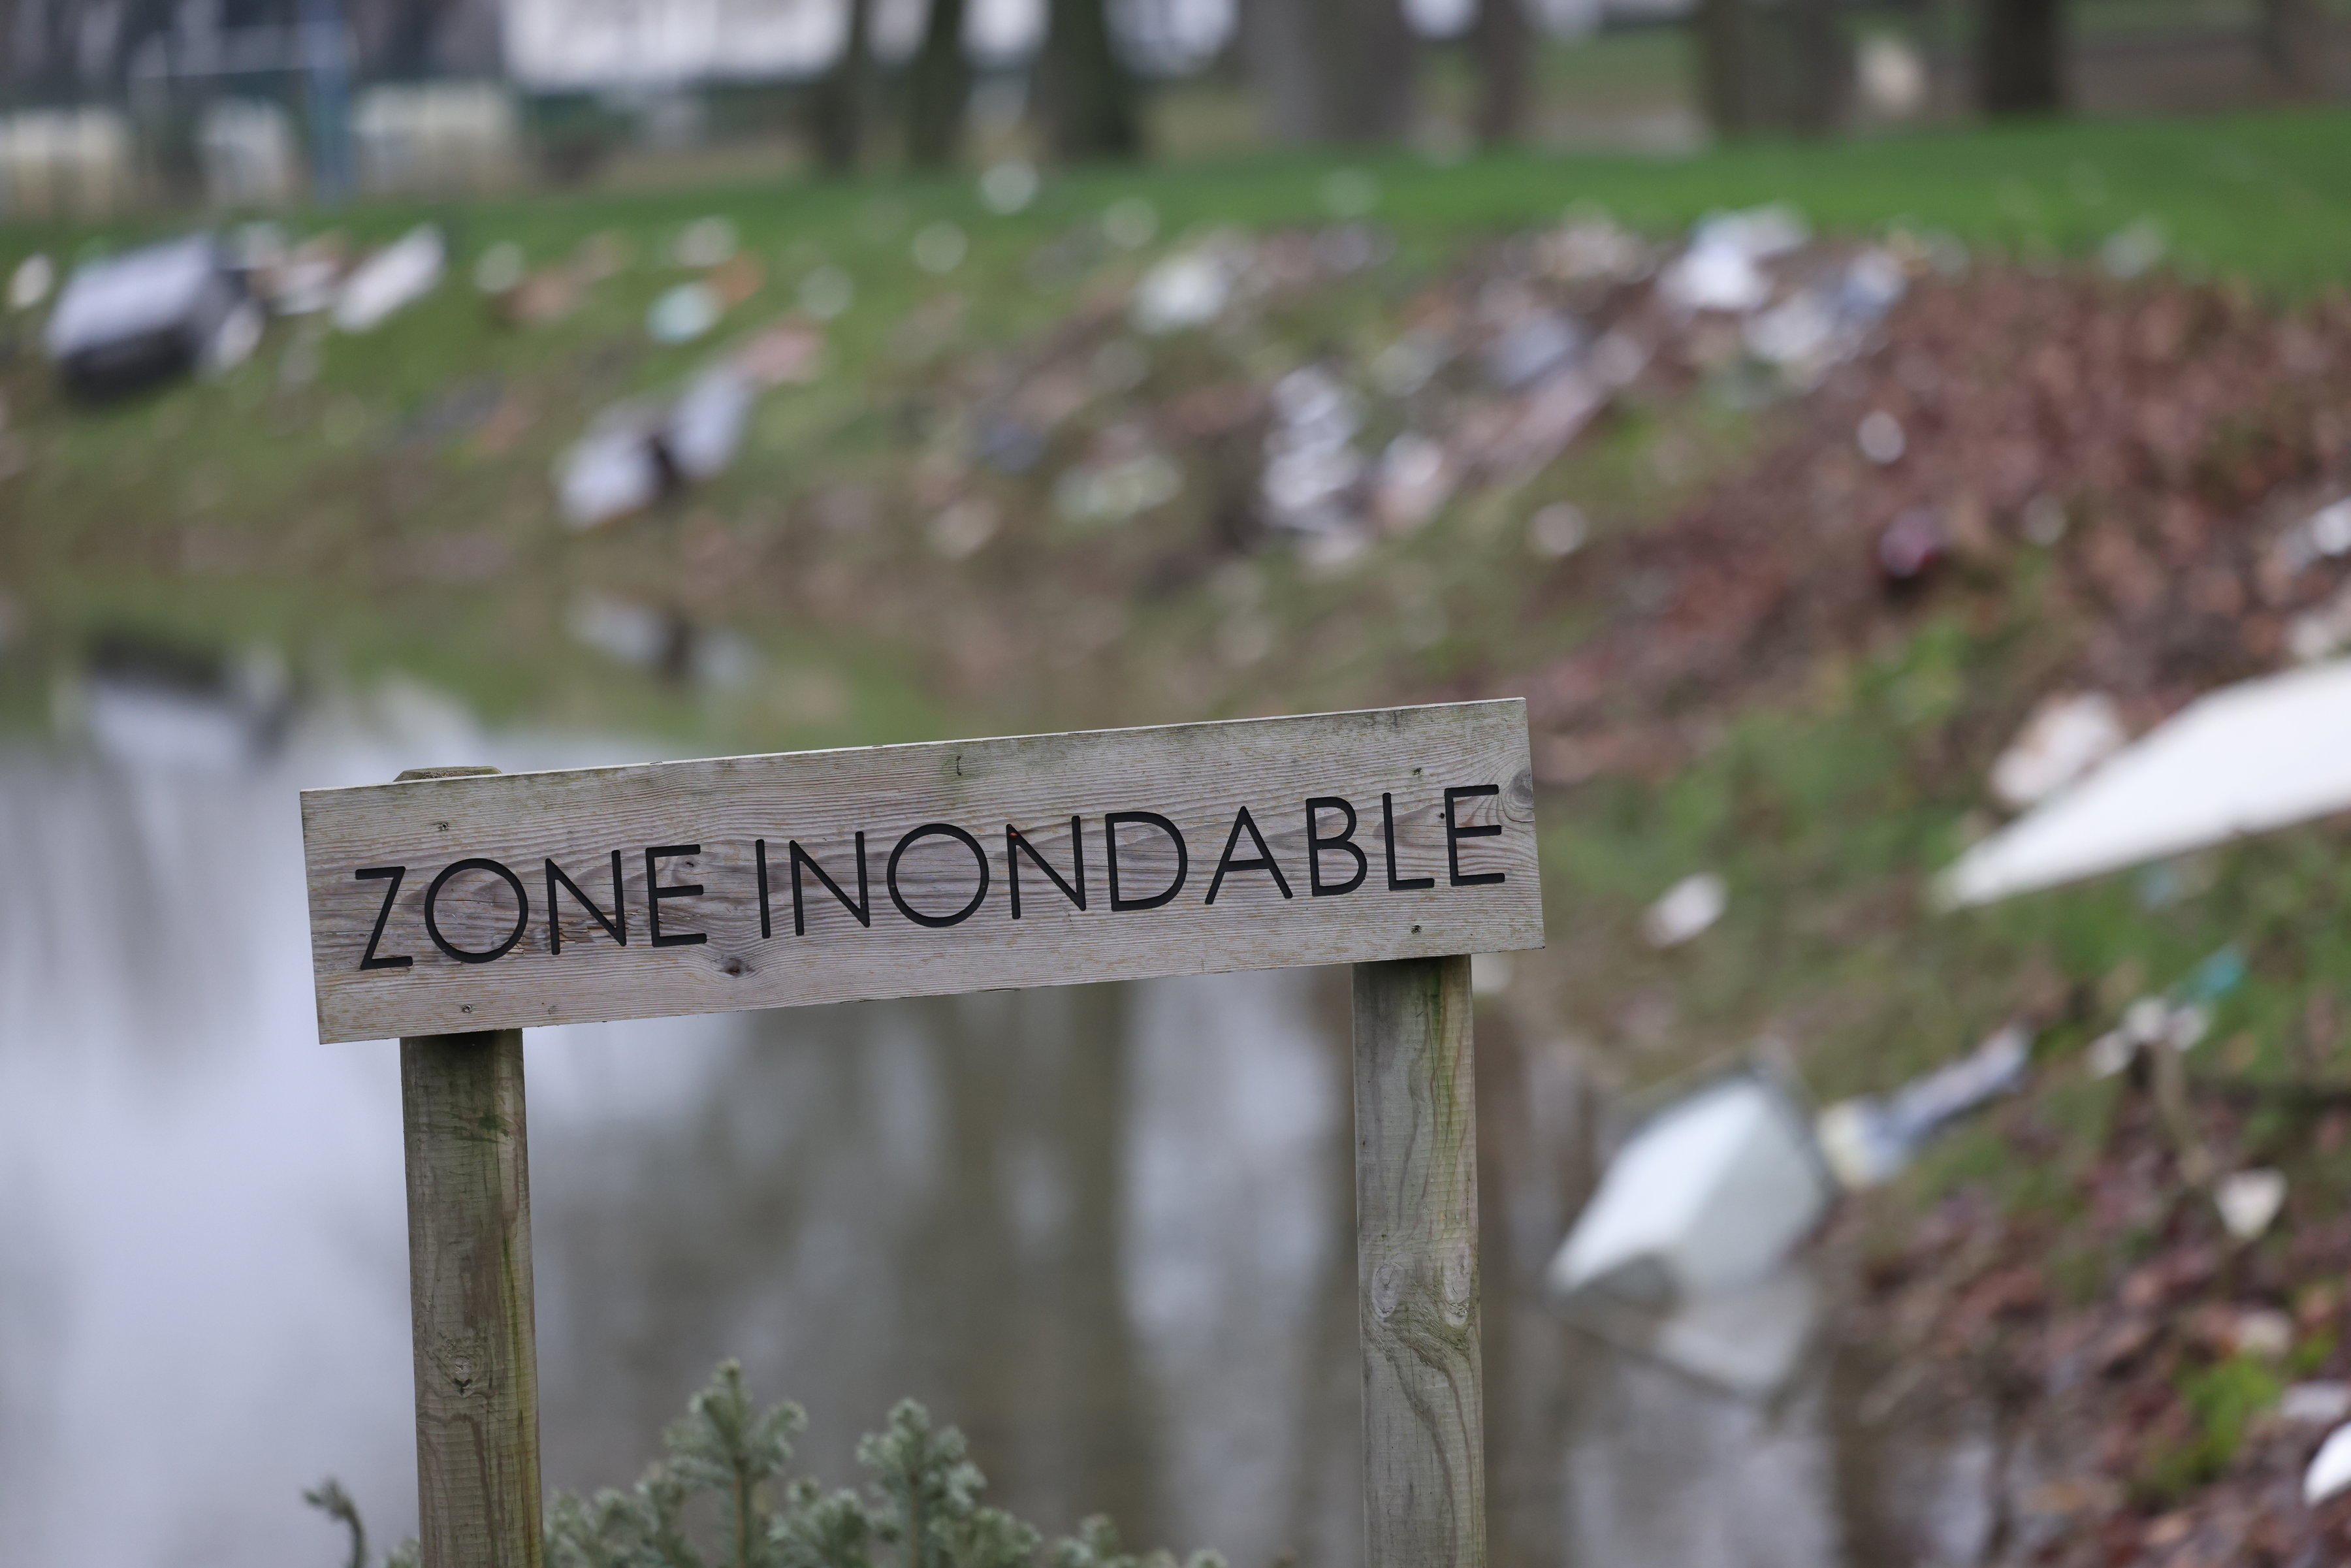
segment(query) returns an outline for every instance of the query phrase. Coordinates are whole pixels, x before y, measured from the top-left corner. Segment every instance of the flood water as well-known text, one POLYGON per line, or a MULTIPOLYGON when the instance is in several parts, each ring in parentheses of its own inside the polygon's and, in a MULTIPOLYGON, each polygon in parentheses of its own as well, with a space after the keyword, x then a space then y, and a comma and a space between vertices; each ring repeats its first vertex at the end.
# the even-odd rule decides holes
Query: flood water
MULTIPOLYGON (((1051 1531, 1107 1510, 1136 1542, 1350 1568, 1361 1555, 1344 976, 1292 971, 533 1031, 527 1043, 546 1473, 552 1487, 625 1483, 716 1360, 739 1356, 757 1393, 808 1406, 807 1463, 846 1480, 853 1439, 906 1394, 967 1431, 997 1499, 1051 1531)), ((337 1563, 340 1532, 299 1503, 302 1488, 337 1475, 386 1542, 414 1528, 405 1244, 395 1048, 316 1043, 295 798, 298 787, 381 781, 405 765, 488 761, 510 768, 629 759, 643 748, 477 734, 458 712, 417 695, 305 723, 263 760, 195 740, 117 751, 58 744, 0 755, 0 1557, 23 1568, 337 1563)), ((1599 1349, 1537 1305, 1532 1283, 1590 1181, 1592 1108, 1573 1051, 1499 1014, 1479 1022, 1494 1561, 1699 1568, 1978 1560, 1991 1527, 1976 1506, 1988 1444, 1858 1430, 1833 1361, 1764 1407, 1725 1398, 1658 1366, 1599 1349)))

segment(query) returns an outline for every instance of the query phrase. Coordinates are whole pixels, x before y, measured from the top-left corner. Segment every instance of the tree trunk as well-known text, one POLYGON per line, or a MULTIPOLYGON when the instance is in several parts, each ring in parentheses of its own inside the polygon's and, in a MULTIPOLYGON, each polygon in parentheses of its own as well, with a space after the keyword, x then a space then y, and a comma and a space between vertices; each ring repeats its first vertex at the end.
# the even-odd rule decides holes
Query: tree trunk
POLYGON ((1982 0, 1978 32, 1977 86, 1980 109, 1991 115, 2049 114, 2064 108, 2064 62, 2065 41, 2063 0, 1982 0))
POLYGON ((963 40, 967 0, 930 0, 924 38, 911 69, 907 89, 907 156, 914 167, 935 171, 953 166, 960 146, 970 91, 971 72, 963 40))
POLYGON ((872 0, 847 0, 844 40, 837 61, 811 96, 811 131, 819 164, 826 173, 840 176, 855 175, 862 165, 872 97, 872 70, 871 45, 872 0))
POLYGON ((2259 26, 2259 39, 2262 58, 2275 91, 2287 98, 2315 98, 2325 95, 2329 88, 2327 17, 2318 0, 2262 0, 2259 26))
POLYGON ((1469 40, 1479 79, 1479 93, 1474 126, 1480 143, 1491 147, 1516 141, 1525 134, 1530 103, 1531 68, 1534 52, 1534 41, 1522 0, 1481 0, 1469 40))
POLYGON ((1757 120, 1747 88, 1752 18, 1748 10, 1749 0, 1700 0, 1696 14, 1696 57, 1700 101, 1708 124, 1718 137, 1735 137, 1757 130, 1757 120))
POLYGON ((1240 6, 1240 41, 1270 138, 1282 143, 1362 143, 1397 140, 1411 129, 1417 51, 1399 0, 1246 0, 1240 6))
POLYGON ((1049 0, 1047 37, 1037 71, 1037 88, 1049 142, 1056 156, 1066 161, 1131 160, 1142 155, 1144 140, 1135 76, 1120 54, 1104 0, 1049 0))

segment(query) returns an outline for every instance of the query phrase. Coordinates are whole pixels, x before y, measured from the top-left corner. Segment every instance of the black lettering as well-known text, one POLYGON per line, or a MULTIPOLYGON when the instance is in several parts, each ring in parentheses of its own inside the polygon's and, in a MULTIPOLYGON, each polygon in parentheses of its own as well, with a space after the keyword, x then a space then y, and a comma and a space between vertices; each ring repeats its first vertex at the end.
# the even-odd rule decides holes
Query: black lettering
POLYGON ((473 858, 457 861, 444 870, 429 886, 423 907, 424 921, 430 937, 442 952, 459 962, 489 963, 506 955, 522 936, 528 922, 529 907, 526 890, 516 873, 496 860, 473 858), (439 928, 436 916, 437 897, 450 879, 467 871, 487 872, 503 879, 512 890, 518 904, 513 929, 497 946, 485 953, 459 948, 447 940, 439 928))
POLYGON ((1111 812, 1103 818, 1109 887, 1113 912, 1154 909, 1171 902, 1185 884, 1188 873, 1187 845, 1176 825, 1162 815, 1149 811, 1111 812), (1174 879, 1165 890, 1150 896, 1126 899, 1120 894, 1118 860, 1118 828, 1126 822, 1153 827, 1165 833, 1176 844, 1176 862, 1174 879))
POLYGON ((652 946, 658 947, 694 945, 707 942, 707 933, 695 932, 664 933, 659 904, 665 898, 686 898, 699 896, 705 891, 701 883, 664 885, 659 884, 659 862, 669 858, 698 855, 702 852, 699 844, 647 847, 644 852, 646 873, 646 899, 652 946))
POLYGON ((893 849, 885 866, 885 883, 893 904, 910 920, 929 927, 953 926, 964 921, 980 906, 988 890, 990 872, 984 850, 973 835, 955 824, 934 822, 923 824, 906 833, 893 849), (946 915, 929 915, 913 907, 903 895, 898 885, 898 869, 901 859, 912 845, 926 837, 953 837, 971 851, 979 873, 977 885, 970 899, 956 913, 946 915))
POLYGON ((1247 807, 1238 810, 1204 903, 1213 904, 1228 870, 1259 869, 1269 871, 1285 900, 1294 895, 1247 807), (1257 853, 1252 859, 1234 860, 1233 852, 1244 830, 1249 833, 1257 850, 1257 853))
POLYGON ((628 942, 621 851, 611 851, 611 871, 614 894, 614 909, 609 919, 552 858, 545 860, 549 947, 550 954, 559 954, 561 940, 558 887, 568 890, 573 897, 618 945, 626 946, 628 942))
POLYGON ((864 927, 872 925, 864 832, 861 831, 853 835, 859 894, 853 902, 814 859, 807 854, 798 841, 790 841, 789 848, 791 869, 795 936, 805 935, 806 926, 800 872, 804 864, 864 927))
POLYGON ((1006 852, 1011 918, 1022 918, 1019 873, 1019 853, 1026 852, 1038 869, 1043 872, 1055 887, 1081 911, 1086 910, 1088 897, 1082 853, 1081 816, 1073 814, 1070 821, 1074 886, 1048 863, 1030 841, 1011 824, 1006 826, 1006 852))
POLYGON ((1459 869, 1458 845, 1462 839, 1500 835, 1504 830, 1499 821, 1482 826, 1460 827, 1456 824, 1456 803, 1460 800, 1499 796, 1499 786, 1449 787, 1444 793, 1444 815, 1450 884, 1458 886, 1499 883, 1506 880, 1506 873, 1497 872, 1464 875, 1459 869))
POLYGON ((413 957, 406 956, 377 956, 377 951, 404 876, 405 869, 403 865, 359 869, 355 873, 355 880, 388 880, 390 883, 360 965, 360 970, 406 967, 413 965, 413 957))
POLYGON ((1390 891, 1417 890, 1435 887, 1434 877, 1401 878, 1397 873, 1395 818, 1390 793, 1382 792, 1383 828, 1385 852, 1386 883, 1390 891))
POLYGON ((765 839, 755 839, 755 854, 758 900, 759 911, 761 938, 766 939, 772 936, 768 896, 769 882, 765 839))
POLYGON ((1348 894, 1359 887, 1368 875, 1367 854, 1353 841, 1357 824, 1357 812, 1347 799, 1333 797, 1310 798, 1305 803, 1311 894, 1316 896, 1348 894), (1338 850, 1352 857, 1355 867, 1353 876, 1343 883, 1326 884, 1320 874, 1320 855, 1326 850, 1338 850), (1344 814, 1345 825, 1342 833, 1332 838, 1319 835, 1318 812, 1332 809, 1344 814))

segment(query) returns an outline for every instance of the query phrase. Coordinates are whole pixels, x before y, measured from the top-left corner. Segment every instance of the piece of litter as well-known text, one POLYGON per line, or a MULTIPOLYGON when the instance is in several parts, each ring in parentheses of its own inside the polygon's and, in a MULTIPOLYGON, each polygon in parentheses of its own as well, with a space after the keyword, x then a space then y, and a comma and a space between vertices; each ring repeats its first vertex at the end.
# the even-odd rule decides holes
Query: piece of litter
POLYGON ((1883 410, 1874 410, 1863 418, 1856 430, 1856 443, 1861 452, 1872 462, 1881 465, 1888 465, 1899 460, 1907 450, 1907 437, 1901 423, 1892 413, 1883 410))
POLYGON ((333 323, 343 331, 356 333, 371 331, 401 309, 432 291, 440 283, 446 263, 445 242, 437 225, 421 225, 361 262, 344 278, 335 299, 333 323))
POLYGON ((221 367, 239 343, 249 353, 256 324, 239 319, 251 307, 242 284, 210 235, 198 235, 140 248, 77 267, 62 290, 43 332, 46 350, 68 387, 89 395, 107 395, 130 392, 177 375, 221 367))
POLYGON ((1644 933, 1651 945, 1663 949, 1687 942, 1714 925, 1727 908, 1727 886, 1721 877, 1709 872, 1687 875, 1656 900, 1644 915, 1644 933))
POLYGON ((1596 1289, 1630 1301, 1659 1305, 1753 1285, 1772 1272, 1824 1214, 1832 1195, 1828 1172, 1814 1151, 1808 1119, 1781 1085, 1759 1073, 1743 1072, 1719 1081, 1666 1107, 1636 1130, 1610 1161, 1598 1186, 1546 1272, 1547 1285, 1559 1300, 1596 1289))
POLYGON ((680 284, 659 295, 649 308, 646 319, 646 331, 656 342, 667 345, 684 344, 704 336, 716 325, 724 311, 717 292, 705 282, 680 284))
POLYGON ((2276 1411, 2281 1419, 2299 1425, 2333 1427, 2351 1416, 2351 1383, 2331 1380, 2312 1380, 2289 1385, 2281 1396, 2276 1411))
POLYGON ((1006 160, 991 165, 982 173, 978 184, 981 202, 990 212, 999 215, 1008 215, 1025 209, 1035 199, 1041 183, 1035 164, 1020 160, 1006 160))
POLYGON ((2100 265, 2114 277, 2127 281, 2146 274, 2163 259, 2168 246, 2163 226, 2151 216, 2142 217, 2107 237, 2099 247, 2100 265))
POLYGON ((2287 1181, 2283 1173, 2271 1167, 2238 1171, 2222 1177, 2215 1186, 2212 1198, 2227 1230, 2237 1240, 2249 1241, 2258 1238, 2269 1228, 2281 1209, 2287 1191, 2287 1181))
POLYGON ((56 266, 45 253, 36 253, 21 260, 10 274, 6 298, 9 308, 18 310, 30 309, 47 298, 55 282, 56 266))
POLYGON ((2092 1077, 2101 1079, 2112 1076, 2126 1069, 2137 1054, 2137 1045, 2124 1030, 2116 1030, 2105 1032, 2093 1040, 2086 1051, 2086 1065, 2092 1077))
POLYGON ((2335 1429, 2322 1444, 2306 1469, 2304 1480, 2304 1495, 2306 1505, 2314 1506, 2351 1486, 2351 1424, 2335 1429))
POLYGON ((1572 502, 1561 501, 1547 504, 1536 510, 1528 522, 1528 547, 1532 553, 1546 559, 1561 559, 1581 549, 1589 538, 1590 525, 1585 514, 1572 502))
POLYGON ((2117 706, 2104 693, 2060 695, 2044 699, 2032 712, 2014 740, 1995 762, 1990 778, 1993 794, 2011 809, 2027 808, 2052 798, 2124 747, 2129 739, 2117 706))
POLYGON ((2231 1325, 2229 1338, 2232 1354, 2273 1361, 2283 1358, 2294 1348, 2294 1321, 2283 1312, 2268 1308, 2258 1308, 2239 1312, 2231 1325))
POLYGON ((2235 685, 2203 697, 2100 766, 2076 785, 1970 849, 1940 878, 1940 894, 1953 904, 1971 904, 2077 880, 2320 817, 2351 806, 2351 661, 2339 660, 2235 685))
POLYGON ((1232 270, 1228 258, 1205 246, 1164 257, 1148 270, 1137 285, 1130 307, 1130 319, 1136 329, 1155 336, 1210 324, 1221 314, 1231 290, 1232 270))
POLYGON ((2021 1086, 2030 1063, 2031 1031, 2020 1023, 2011 1023, 1993 1032, 1971 1052, 1881 1097, 1863 1097, 1829 1105, 1816 1117, 1815 1133, 1823 1156, 1844 1186, 1856 1189, 1882 1184, 1902 1170, 1935 1134, 1969 1111, 2021 1086))

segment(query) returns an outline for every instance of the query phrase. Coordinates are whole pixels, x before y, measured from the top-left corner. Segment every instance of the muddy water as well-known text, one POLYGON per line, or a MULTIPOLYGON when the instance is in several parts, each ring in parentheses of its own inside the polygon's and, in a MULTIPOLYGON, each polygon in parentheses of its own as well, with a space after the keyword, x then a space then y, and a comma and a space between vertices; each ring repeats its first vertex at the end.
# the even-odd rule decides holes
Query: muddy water
MULTIPOLYGON (((549 1483, 573 1489, 625 1480, 716 1359, 739 1355, 758 1392, 798 1397, 812 1415, 806 1459, 846 1478, 852 1440, 906 1393, 967 1429, 1000 1499, 1050 1529, 1107 1509, 1142 1539, 1344 1568, 1357 1561, 1356 1410, 1344 987, 1334 975, 1292 972, 533 1032, 528 1058, 545 1439, 549 1483)), ((490 760, 508 768, 615 760, 614 747, 482 737, 446 709, 414 704, 306 726, 266 762, 197 746, 106 757, 83 747, 0 754, 0 1557, 23 1567, 331 1563, 338 1538, 298 1497, 329 1472, 351 1488, 381 1537, 413 1528, 396 1053, 388 1044, 319 1047, 310 1017, 294 790, 382 779, 408 762, 490 760)), ((1985 1530, 1969 1521, 1965 1446, 1931 1448, 1899 1476, 1908 1511, 1930 1521, 1888 1545, 1885 1436, 1855 1430, 1832 1366, 1761 1410, 1592 1346, 1535 1307, 1531 1285, 1587 1178, 1589 1105, 1573 1058, 1498 1016, 1482 1030, 1493 1510, 1498 1563, 1718 1566, 1975 1559, 1985 1530)))

